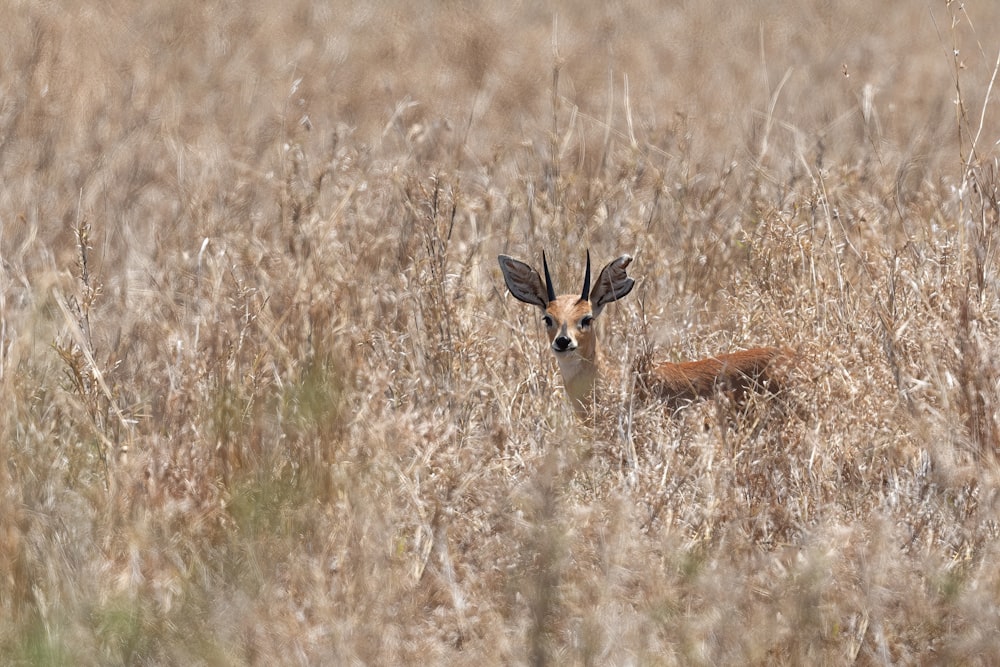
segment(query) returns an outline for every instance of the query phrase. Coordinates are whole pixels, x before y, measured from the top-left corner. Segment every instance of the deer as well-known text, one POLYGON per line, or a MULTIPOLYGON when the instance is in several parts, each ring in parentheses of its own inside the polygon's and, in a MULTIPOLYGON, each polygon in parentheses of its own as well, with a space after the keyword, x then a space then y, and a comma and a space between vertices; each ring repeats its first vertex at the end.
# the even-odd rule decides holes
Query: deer
MULTIPOLYGON (((539 273, 526 263, 503 254, 497 257, 508 290, 517 300, 540 308, 550 344, 562 376, 565 391, 577 415, 583 418, 592 417, 598 384, 604 364, 594 325, 606 306, 627 296, 636 283, 625 271, 634 258, 625 254, 607 264, 592 285, 590 254, 588 249, 582 291, 578 294, 556 295, 544 251, 543 256, 544 283, 539 273)), ((741 402, 751 392, 775 392, 779 387, 774 373, 778 360, 788 356, 787 351, 774 347, 759 347, 681 363, 664 362, 653 365, 641 374, 640 385, 672 406, 682 405, 713 396, 720 391, 729 391, 741 402)))

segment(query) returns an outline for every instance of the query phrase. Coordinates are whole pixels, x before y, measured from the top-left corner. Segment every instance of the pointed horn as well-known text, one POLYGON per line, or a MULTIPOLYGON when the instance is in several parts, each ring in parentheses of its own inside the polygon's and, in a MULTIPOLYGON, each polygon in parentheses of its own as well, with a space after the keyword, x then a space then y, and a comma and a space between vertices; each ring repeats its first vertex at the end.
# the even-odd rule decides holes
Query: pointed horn
POLYGON ((551 302, 556 300, 556 295, 553 286, 544 250, 543 251, 543 265, 548 297, 548 301, 551 302))
POLYGON ((589 297, 591 281, 591 266, 589 248, 587 251, 587 259, 585 276, 583 288, 581 297, 581 301, 588 301, 589 297))

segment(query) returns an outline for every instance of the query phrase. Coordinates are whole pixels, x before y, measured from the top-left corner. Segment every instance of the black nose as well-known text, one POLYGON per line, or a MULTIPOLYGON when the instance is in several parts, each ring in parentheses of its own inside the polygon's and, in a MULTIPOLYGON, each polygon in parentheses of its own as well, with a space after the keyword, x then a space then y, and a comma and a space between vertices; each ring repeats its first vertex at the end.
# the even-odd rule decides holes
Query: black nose
POLYGON ((555 350, 560 351, 565 351, 571 347, 572 341, 568 336, 559 335, 555 338, 553 342, 553 346, 555 350))

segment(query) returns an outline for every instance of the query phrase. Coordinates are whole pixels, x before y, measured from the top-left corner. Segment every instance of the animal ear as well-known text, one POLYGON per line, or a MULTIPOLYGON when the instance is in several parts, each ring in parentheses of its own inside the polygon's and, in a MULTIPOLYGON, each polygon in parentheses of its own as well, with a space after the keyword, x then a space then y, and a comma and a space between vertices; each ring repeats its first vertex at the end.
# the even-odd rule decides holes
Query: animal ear
POLYGON ((626 274, 626 267, 632 262, 632 257, 628 255, 622 255, 603 268, 590 294, 591 306, 595 317, 600 313, 604 305, 620 299, 627 295, 634 288, 635 281, 626 274))
POLYGON ((507 286, 512 295, 520 301, 540 307, 544 310, 549 302, 546 288, 538 272, 525 263, 505 255, 498 255, 498 261, 507 286))

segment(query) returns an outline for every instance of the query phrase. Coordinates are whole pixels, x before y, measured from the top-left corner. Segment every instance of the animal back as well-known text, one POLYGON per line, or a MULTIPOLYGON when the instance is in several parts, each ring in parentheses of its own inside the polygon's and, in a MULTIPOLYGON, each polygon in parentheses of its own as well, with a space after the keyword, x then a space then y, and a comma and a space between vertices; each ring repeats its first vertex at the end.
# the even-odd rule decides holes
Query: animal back
POLYGON ((681 363, 662 363, 650 369, 648 385, 654 393, 671 400, 685 400, 707 397, 719 390, 735 392, 739 397, 750 391, 777 391, 779 387, 773 372, 775 361, 785 355, 781 349, 768 347, 758 348, 719 355, 696 361, 681 363))

